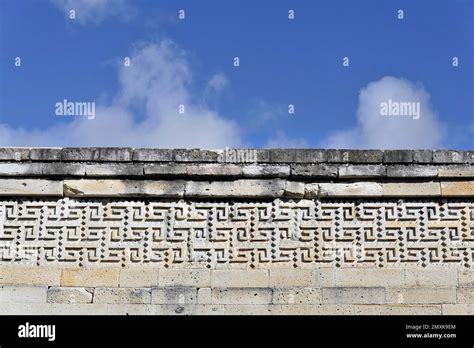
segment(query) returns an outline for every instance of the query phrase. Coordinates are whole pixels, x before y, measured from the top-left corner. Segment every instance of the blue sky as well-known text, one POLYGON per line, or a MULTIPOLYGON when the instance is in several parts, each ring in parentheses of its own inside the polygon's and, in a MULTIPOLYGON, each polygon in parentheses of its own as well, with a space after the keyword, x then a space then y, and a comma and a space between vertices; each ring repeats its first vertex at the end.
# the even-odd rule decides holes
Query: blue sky
POLYGON ((474 2, 470 0, 367 1, 319 0, 166 0, 0 0, 0 146, 74 146, 217 147, 232 146, 273 147, 447 148, 473 149, 474 132, 474 2), (380 116, 379 104, 387 99, 421 103, 420 119, 405 116, 380 116), (96 103, 95 118, 55 115, 55 104, 63 100, 96 103), (131 67, 123 66, 124 57, 131 57, 131 67), (179 9, 185 9, 185 20, 178 19, 179 9), (398 9, 405 11, 403 21, 397 18, 398 9), (459 66, 453 68, 452 57, 459 57, 459 66), (288 114, 288 104, 294 104, 295 114, 288 114), (67 18, 71 9, 76 11, 76 19, 67 18), (288 19, 289 8, 296 12, 293 20, 288 19), (233 66, 234 57, 240 57, 240 67, 233 66), (21 57, 21 67, 15 66, 15 57, 21 57), (349 57, 349 66, 343 67, 343 57, 349 57), (185 105, 184 115, 178 112, 178 105, 185 105))

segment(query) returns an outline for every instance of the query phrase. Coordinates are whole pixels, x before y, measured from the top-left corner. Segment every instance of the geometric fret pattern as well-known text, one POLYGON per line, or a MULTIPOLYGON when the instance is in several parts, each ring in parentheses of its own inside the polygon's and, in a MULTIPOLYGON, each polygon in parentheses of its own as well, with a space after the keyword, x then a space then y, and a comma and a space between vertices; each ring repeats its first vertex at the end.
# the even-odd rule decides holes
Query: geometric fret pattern
POLYGON ((329 200, 309 199, 261 201, 221 201, 93 199, 22 199, 0 200, 0 263, 47 265, 57 265, 63 267, 99 267, 104 265, 122 267, 195 268, 223 269, 232 268, 252 269, 281 267, 292 268, 370 266, 382 267, 425 266, 432 264, 453 264, 468 268, 473 266, 474 244, 474 203, 471 199, 457 200, 446 199, 356 200, 329 200))

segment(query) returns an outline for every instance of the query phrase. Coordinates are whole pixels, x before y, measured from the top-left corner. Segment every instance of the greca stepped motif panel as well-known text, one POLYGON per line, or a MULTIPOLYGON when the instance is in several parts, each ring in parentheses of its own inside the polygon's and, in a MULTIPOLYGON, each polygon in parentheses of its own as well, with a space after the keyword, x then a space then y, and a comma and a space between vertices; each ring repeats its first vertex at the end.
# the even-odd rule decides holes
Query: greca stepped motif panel
POLYGON ((449 264, 469 268, 473 265, 474 243, 474 203, 470 200, 427 200, 421 199, 401 200, 325 200, 313 199, 258 201, 189 201, 82 199, 69 198, 32 200, 15 198, 0 201, 0 264, 58 265, 65 267, 95 267, 106 266, 129 267, 135 265, 168 268, 206 268, 210 269, 229 268, 255 269, 264 268, 308 268, 326 265, 336 267, 376 267, 427 266, 431 264, 449 264))

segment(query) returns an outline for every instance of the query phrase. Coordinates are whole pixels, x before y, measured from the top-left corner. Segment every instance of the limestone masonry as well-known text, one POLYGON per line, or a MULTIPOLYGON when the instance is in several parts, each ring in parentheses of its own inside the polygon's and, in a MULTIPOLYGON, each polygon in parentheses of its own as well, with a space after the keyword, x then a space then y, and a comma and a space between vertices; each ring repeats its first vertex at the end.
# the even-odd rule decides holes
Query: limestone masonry
POLYGON ((0 314, 370 314, 474 314, 474 151, 269 149, 211 150, 105 148, 0 148, 0 314))

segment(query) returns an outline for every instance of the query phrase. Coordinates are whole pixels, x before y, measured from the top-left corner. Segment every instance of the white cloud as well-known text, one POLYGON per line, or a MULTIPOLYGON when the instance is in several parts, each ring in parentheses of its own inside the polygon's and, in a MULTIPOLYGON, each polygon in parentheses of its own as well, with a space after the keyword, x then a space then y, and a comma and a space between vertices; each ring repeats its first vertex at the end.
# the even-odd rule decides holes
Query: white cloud
POLYGON ((395 148, 405 149, 416 148, 437 148, 442 146, 444 132, 443 128, 430 104, 430 96, 421 85, 413 83, 405 79, 386 76, 379 80, 370 83, 359 92, 359 104, 357 114, 357 124, 354 128, 338 131, 330 135, 324 145, 333 148, 380 148, 384 149, 395 148), (419 120, 409 116, 384 116, 380 115, 381 103, 390 100, 401 102, 420 102, 420 115, 419 120))
POLYGON ((269 139, 265 145, 266 148, 303 148, 308 147, 307 141, 303 138, 294 138, 288 137, 284 131, 278 130, 274 136, 270 139, 269 139))
POLYGON ((209 81, 207 87, 209 92, 219 93, 227 86, 229 82, 225 74, 223 73, 218 73, 214 75, 213 75, 211 79, 209 81))
POLYGON ((65 13, 68 18, 71 10, 75 10, 75 17, 74 21, 82 25, 92 22, 93 23, 98 23, 109 17, 115 17, 126 20, 134 15, 134 9, 130 6, 128 4, 127 0, 51 0, 53 4, 65 13))
MULTIPOLYGON (((149 44, 138 49, 131 57, 131 67, 121 66, 119 73, 119 91, 111 105, 96 106, 96 116, 94 120, 76 117, 67 123, 51 127, 44 130, 31 130, 11 127, 5 124, 0 124, 0 145, 5 146, 107 146, 160 147, 195 147, 216 148, 242 146, 240 130, 236 123, 223 117, 204 104, 195 102, 189 88, 191 82, 189 69, 184 52, 168 39, 158 44, 149 44), (131 111, 141 107, 144 111, 141 118, 131 111), (178 113, 179 105, 185 105, 185 114, 178 113)), ((51 105, 52 115, 55 105, 51 105)), ((57 100, 63 100, 60 95, 57 100)))

